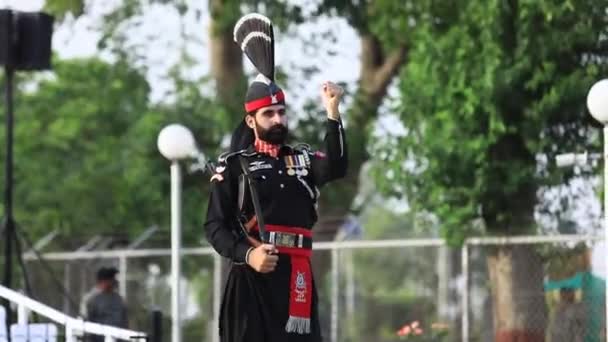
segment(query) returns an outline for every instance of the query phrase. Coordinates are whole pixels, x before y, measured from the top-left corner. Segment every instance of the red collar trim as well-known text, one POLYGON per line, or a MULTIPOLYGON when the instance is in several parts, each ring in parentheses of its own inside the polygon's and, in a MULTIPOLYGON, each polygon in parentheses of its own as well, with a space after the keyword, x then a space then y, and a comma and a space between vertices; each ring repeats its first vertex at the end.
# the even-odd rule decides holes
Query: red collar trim
POLYGON ((281 146, 279 145, 275 145, 256 138, 254 145, 256 152, 260 153, 264 153, 269 155, 275 158, 278 157, 279 151, 281 146))

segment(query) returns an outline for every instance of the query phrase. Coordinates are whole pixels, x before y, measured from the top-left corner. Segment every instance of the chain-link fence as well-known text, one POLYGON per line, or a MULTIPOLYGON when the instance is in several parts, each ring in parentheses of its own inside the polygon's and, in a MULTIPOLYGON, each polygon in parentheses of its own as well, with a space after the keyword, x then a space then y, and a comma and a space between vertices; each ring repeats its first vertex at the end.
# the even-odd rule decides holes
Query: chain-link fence
MULTIPOLYGON (((325 341, 334 342, 368 341, 381 342, 398 341, 417 334, 420 341, 567 341, 556 337, 567 331, 573 339, 568 341, 605 341, 605 285, 603 274, 598 274, 592 258, 605 259, 597 247, 598 238, 583 236, 557 236, 551 237, 476 238, 467 240, 461 248, 447 248, 440 239, 331 242, 316 243, 313 263, 320 300, 320 317, 325 341)), ((26 258, 34 294, 39 300, 71 315, 77 315, 81 298, 94 284, 95 271, 98 267, 112 265, 120 270, 120 290, 128 303, 131 329, 150 331, 150 310, 159 309, 164 313, 164 341, 170 340, 170 250, 156 249, 69 253, 47 253, 44 258, 57 279, 53 280, 40 262, 30 255, 26 258), (58 282, 67 289, 68 296, 62 296, 54 282, 58 282)), ((217 341, 217 320, 222 290, 219 257, 209 247, 183 250, 182 312, 184 341, 217 341)))
MULTIPOLYGON (((164 332, 166 340, 170 337, 171 319, 170 250, 134 250, 123 251, 61 253, 48 253, 43 256, 45 263, 41 263, 32 256, 27 257, 27 267, 31 285, 31 292, 36 299, 72 316, 79 316, 82 311, 82 299, 95 285, 96 271, 101 267, 113 266, 119 269, 119 292, 125 298, 128 308, 129 328, 144 331, 152 331, 153 312, 158 311, 162 312, 164 332)), ((218 296, 219 286, 215 284, 216 270, 214 263, 217 258, 209 248, 186 250, 182 258, 182 297, 183 341, 213 341, 212 333, 216 331, 214 319, 214 297, 218 296)))
POLYGON ((605 294, 606 254, 601 240, 582 237, 521 237, 508 239, 469 239, 466 246, 467 262, 467 292, 463 302, 468 306, 468 321, 463 323, 463 328, 468 328, 464 337, 471 341, 549 341, 554 342, 569 341, 594 342, 605 341, 606 303, 605 294))
POLYGON ((449 269, 445 267, 446 251, 439 239, 377 242, 358 242, 321 245, 322 252, 329 254, 331 262, 326 288, 321 294, 321 312, 325 312, 325 335, 328 341, 352 342, 359 341, 376 341, 383 342, 396 341, 401 337, 396 333, 402 326, 414 323, 423 334, 446 335, 444 338, 457 337, 457 332, 447 327, 457 325, 457 316, 449 312, 457 313, 459 304, 455 293, 447 293, 455 279, 449 277, 449 269), (431 325, 446 325, 445 330, 432 332, 431 325), (451 294, 455 300, 450 303, 449 298, 451 294))

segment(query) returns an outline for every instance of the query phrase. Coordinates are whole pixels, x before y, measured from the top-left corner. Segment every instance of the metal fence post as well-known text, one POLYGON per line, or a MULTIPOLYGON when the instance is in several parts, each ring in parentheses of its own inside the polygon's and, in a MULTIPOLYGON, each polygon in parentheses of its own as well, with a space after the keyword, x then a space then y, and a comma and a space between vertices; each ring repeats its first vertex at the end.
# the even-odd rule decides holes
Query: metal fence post
POLYGON ((76 338, 75 337, 73 324, 72 323, 70 319, 67 323, 66 321, 65 330, 65 341, 68 342, 76 342, 76 338))
POLYGON ((461 296, 462 304, 462 342, 469 342, 469 281, 468 258, 469 254, 468 247, 466 239, 461 249, 462 255, 462 298, 461 296))
POLYGON ((150 342, 162 342, 163 336, 163 330, 162 317, 163 319, 162 311, 158 308, 154 308, 152 311, 152 315, 151 319, 152 327, 150 337, 150 342))
POLYGON ((213 313, 212 342, 219 342, 219 318, 220 312, 221 300, 222 288, 221 290, 222 282, 221 276, 222 266, 222 257, 216 253, 212 256, 214 257, 213 280, 213 313))
POLYGON ((353 251, 350 250, 343 253, 346 260, 344 261, 345 269, 346 284, 345 288, 346 306, 346 316, 350 319, 354 317, 355 309, 355 289, 354 260, 353 251))
POLYGON ((331 317, 331 335, 330 342, 338 342, 338 321, 339 299, 339 269, 338 271, 339 264, 338 260, 339 256, 339 251, 335 245, 331 251, 331 317))
MULTIPOLYGON (((68 293, 72 293, 71 278, 71 268, 72 264, 71 260, 68 260, 64 265, 64 284, 65 288, 68 293)), ((63 312, 72 312, 70 302, 67 296, 63 296, 63 312)), ((75 314, 80 315, 80 311, 75 314)))
POLYGON ((127 257, 125 254, 121 254, 119 258, 119 292, 121 296, 122 296, 124 300, 127 300, 127 278, 128 266, 127 257))
POLYGON ((17 312, 18 316, 17 323, 21 325, 25 325, 29 323, 28 322, 29 310, 23 305, 18 305, 17 312))

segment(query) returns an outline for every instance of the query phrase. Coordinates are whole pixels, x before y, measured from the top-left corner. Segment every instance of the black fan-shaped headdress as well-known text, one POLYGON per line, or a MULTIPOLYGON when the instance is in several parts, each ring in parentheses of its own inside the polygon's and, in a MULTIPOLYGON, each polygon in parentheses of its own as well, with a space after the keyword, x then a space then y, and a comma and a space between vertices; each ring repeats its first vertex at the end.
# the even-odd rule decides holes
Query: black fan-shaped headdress
POLYGON ((274 82, 274 73, 275 69, 274 60, 274 39, 273 26, 269 18, 257 13, 252 13, 244 16, 236 23, 233 34, 235 41, 260 73, 248 88, 245 106, 246 111, 250 113, 260 108, 274 104, 284 104, 284 93, 274 82))
POLYGON ((274 39, 273 26, 270 20, 266 17, 257 13, 252 13, 244 16, 236 23, 233 33, 235 42, 239 45, 241 49, 247 56, 259 72, 265 76, 269 80, 274 81, 274 39))
MULTIPOLYGON (((260 73, 250 85, 247 91, 245 101, 245 109, 247 113, 254 113, 260 108, 276 104, 285 104, 285 96, 281 88, 274 81, 275 73, 274 56, 274 35, 272 22, 266 17, 257 13, 252 13, 244 16, 236 23, 233 33, 235 41, 260 73)), ((232 137, 230 151, 236 151, 248 147, 254 140, 254 135, 252 130, 247 126, 243 120, 235 130, 232 137)))

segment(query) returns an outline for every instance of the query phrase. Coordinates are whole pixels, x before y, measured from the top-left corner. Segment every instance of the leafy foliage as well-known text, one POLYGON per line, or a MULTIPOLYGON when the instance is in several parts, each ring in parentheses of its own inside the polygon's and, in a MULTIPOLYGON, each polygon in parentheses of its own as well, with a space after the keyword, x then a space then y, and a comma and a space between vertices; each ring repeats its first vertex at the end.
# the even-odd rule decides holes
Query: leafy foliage
POLYGON ((385 190, 407 197, 415 207, 428 210, 438 215, 442 223, 444 236, 454 243, 461 241, 481 220, 489 232, 514 234, 533 230, 531 219, 539 186, 560 182, 559 172, 547 163, 537 163, 538 159, 551 160, 558 151, 591 149, 599 147, 589 116, 585 111, 585 96, 591 85, 607 72, 608 42, 606 38, 606 1, 514 1, 468 1, 426 23, 417 31, 407 68, 401 73, 399 105, 396 109, 408 130, 408 135, 379 141, 376 161, 386 163, 375 171, 385 190), (395 175, 393 180, 387 181, 383 173, 389 167, 395 175))
MULTIPOLYGON (((148 100, 149 86, 141 74, 124 63, 110 65, 95 59, 56 61, 54 73, 38 79, 26 79, 21 82, 22 88, 35 88, 35 91, 20 91, 16 98, 15 153, 15 207, 17 221, 34 236, 55 228, 65 233, 90 236, 96 233, 117 233, 131 237, 150 225, 168 223, 169 193, 168 164, 157 151, 156 138, 161 127, 176 120, 187 124, 199 138, 199 142, 218 141, 217 127, 222 125, 212 102, 203 98, 195 90, 179 87, 176 95, 179 105, 166 108, 151 105, 148 100)), ((204 201, 201 191, 201 175, 185 177, 186 215, 187 238, 200 224, 200 206, 204 201)))

